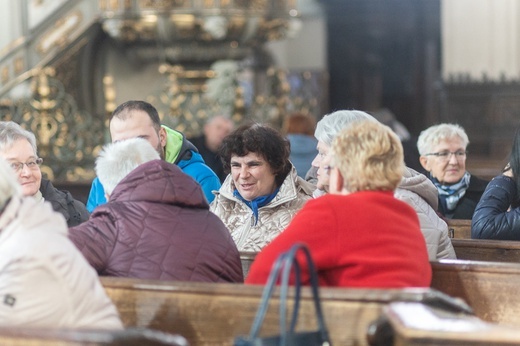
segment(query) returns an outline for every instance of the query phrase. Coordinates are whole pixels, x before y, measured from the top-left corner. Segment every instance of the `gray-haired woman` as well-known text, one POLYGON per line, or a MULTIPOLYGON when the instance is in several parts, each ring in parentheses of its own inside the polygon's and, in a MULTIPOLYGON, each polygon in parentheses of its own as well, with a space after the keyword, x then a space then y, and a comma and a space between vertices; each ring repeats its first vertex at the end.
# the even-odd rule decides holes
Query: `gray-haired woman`
POLYGON ((469 142, 468 136, 460 125, 444 123, 432 126, 421 132, 417 144, 420 155, 420 162, 424 169, 429 172, 429 177, 437 188, 439 195, 439 212, 447 218, 452 219, 471 219, 475 209, 486 187, 488 182, 470 174, 466 169, 467 146, 469 142))
POLYGON ((69 192, 59 190, 55 188, 49 180, 42 178, 42 174, 40 169, 43 159, 38 157, 37 152, 36 139, 33 133, 25 130, 19 125, 11 121, 0 122, 0 156, 6 160, 15 173, 22 188, 22 192, 24 196, 31 196, 39 200, 45 200, 51 203, 54 210, 62 214, 65 218, 69 227, 77 225, 85 221, 89 218, 89 214, 84 204, 74 199, 69 192))

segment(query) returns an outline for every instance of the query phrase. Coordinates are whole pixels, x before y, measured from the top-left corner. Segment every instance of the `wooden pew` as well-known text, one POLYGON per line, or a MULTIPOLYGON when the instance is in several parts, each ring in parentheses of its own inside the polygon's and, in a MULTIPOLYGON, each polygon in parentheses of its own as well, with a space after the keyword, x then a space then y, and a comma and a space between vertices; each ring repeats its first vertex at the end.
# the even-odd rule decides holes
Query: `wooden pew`
POLYGON ((99 345, 128 346, 159 346, 163 345, 178 346, 189 346, 183 337, 176 335, 171 335, 166 333, 148 329, 130 329, 119 331, 95 330, 57 330, 47 329, 15 328, 2 327, 0 330, 0 345, 5 346, 69 346, 84 345, 95 346, 99 345))
MULTIPOLYGON (((192 346, 203 345, 232 345, 234 338, 239 335, 248 335, 261 298, 263 287, 237 284, 224 284, 184 282, 172 282, 103 277, 101 280, 107 293, 115 304, 126 327, 144 327, 184 336, 192 346)), ((366 328, 381 312, 382 307, 394 301, 423 301, 440 306, 456 306, 463 309, 470 310, 464 303, 430 289, 390 290, 375 290, 323 288, 320 291, 325 318, 334 345, 367 345, 366 336, 366 328)), ((302 299, 299 323, 302 329, 311 330, 316 328, 311 291, 307 287, 302 290, 302 299)), ((263 324, 262 335, 279 334, 278 305, 278 292, 276 292, 263 324)))
POLYGON ((452 243, 458 259, 464 260, 483 261, 520 263, 520 241, 489 240, 481 239, 452 239, 452 243))
POLYGON ((447 220, 449 235, 450 238, 463 239, 471 239, 471 220, 463 220, 449 219, 451 220, 447 220))
POLYGON ((518 345, 520 338, 520 331, 516 328, 485 322, 474 316, 453 312, 443 311, 417 303, 391 303, 383 309, 383 319, 380 319, 376 325, 369 329, 369 339, 374 346, 381 345, 416 346, 433 345, 518 345))
POLYGON ((486 321, 491 322, 520 326, 520 300, 517 293, 520 286, 520 264, 455 260, 442 260, 431 263, 433 272, 431 287, 454 297, 461 298, 473 308, 476 316, 486 321))

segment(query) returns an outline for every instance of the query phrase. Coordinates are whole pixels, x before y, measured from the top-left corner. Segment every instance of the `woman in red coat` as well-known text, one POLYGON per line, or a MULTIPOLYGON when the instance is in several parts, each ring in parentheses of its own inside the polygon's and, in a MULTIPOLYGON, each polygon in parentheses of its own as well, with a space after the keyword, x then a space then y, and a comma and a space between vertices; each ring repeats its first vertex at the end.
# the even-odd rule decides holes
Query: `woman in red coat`
MULTIPOLYGON (((250 284, 266 284, 272 264, 280 253, 286 251, 296 242, 303 242, 308 245, 316 265, 321 285, 328 286, 379 288, 429 287, 431 279, 431 270, 424 238, 421 233, 417 214, 409 205, 396 199, 393 194, 401 179, 404 167, 403 150, 399 139, 388 127, 373 121, 361 121, 353 124, 339 134, 333 141, 331 154, 327 157, 330 176, 330 194, 308 202, 284 231, 260 252, 252 266, 246 282, 250 284)), ((307 280, 308 276, 304 267, 303 278, 307 280)))

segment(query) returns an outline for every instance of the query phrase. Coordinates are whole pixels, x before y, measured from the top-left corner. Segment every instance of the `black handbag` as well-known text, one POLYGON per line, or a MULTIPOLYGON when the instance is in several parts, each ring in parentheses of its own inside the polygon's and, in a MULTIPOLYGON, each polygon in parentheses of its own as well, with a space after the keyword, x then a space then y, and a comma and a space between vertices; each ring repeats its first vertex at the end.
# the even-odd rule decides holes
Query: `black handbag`
POLYGON ((248 337, 243 336, 235 338, 234 346, 327 346, 332 345, 326 328, 319 298, 318 281, 315 266, 307 246, 301 243, 297 243, 288 251, 280 255, 273 265, 266 285, 263 292, 261 302, 254 320, 250 333, 248 337), (301 284, 301 268, 295 257, 299 250, 304 252, 307 263, 309 272, 318 327, 318 330, 307 332, 295 332, 295 328, 297 323, 300 301, 301 284), (269 301, 280 276, 282 275, 280 291, 280 303, 279 307, 280 323, 280 335, 261 337, 258 336, 260 330, 269 305, 269 301), (289 288, 289 280, 293 267, 295 270, 295 284, 294 305, 289 328, 286 327, 287 297, 289 288))

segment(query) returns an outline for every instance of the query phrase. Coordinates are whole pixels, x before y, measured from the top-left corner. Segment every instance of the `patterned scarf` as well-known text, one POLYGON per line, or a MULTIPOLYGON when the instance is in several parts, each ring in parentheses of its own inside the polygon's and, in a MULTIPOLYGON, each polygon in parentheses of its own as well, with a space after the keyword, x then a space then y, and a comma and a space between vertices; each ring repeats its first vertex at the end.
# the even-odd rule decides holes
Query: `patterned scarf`
POLYGON ((254 224, 256 225, 258 221, 258 209, 266 205, 270 202, 272 201, 279 191, 278 187, 272 194, 268 195, 260 196, 251 201, 248 201, 243 198, 240 194, 236 188, 233 193, 235 197, 239 198, 241 200, 252 210, 255 217, 255 222, 254 224))
POLYGON ((468 188, 471 175, 467 171, 462 178, 458 183, 451 185, 442 185, 437 179, 430 175, 432 181, 438 189, 440 205, 444 215, 448 216, 453 213, 460 199, 464 196, 467 189, 468 188))

